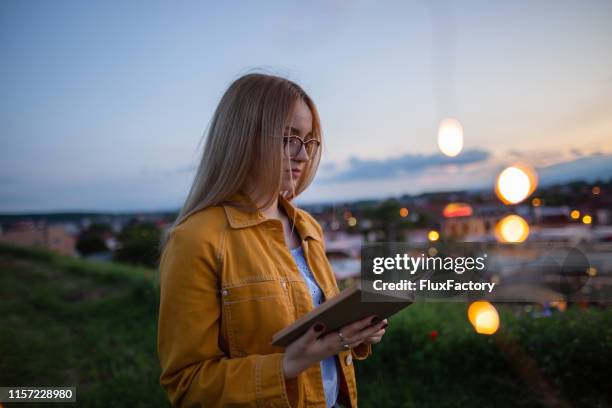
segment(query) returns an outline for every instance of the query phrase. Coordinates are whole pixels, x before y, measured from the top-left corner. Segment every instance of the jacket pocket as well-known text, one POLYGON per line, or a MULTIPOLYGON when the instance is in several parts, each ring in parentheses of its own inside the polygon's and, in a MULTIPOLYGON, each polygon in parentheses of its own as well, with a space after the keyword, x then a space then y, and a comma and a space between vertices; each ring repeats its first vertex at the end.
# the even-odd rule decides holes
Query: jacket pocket
POLYGON ((275 279, 266 279, 222 288, 222 296, 224 316, 226 322, 231 356, 242 356, 252 354, 265 354, 282 351, 283 347, 271 346, 272 337, 276 332, 291 324, 293 315, 289 312, 288 283, 275 279))

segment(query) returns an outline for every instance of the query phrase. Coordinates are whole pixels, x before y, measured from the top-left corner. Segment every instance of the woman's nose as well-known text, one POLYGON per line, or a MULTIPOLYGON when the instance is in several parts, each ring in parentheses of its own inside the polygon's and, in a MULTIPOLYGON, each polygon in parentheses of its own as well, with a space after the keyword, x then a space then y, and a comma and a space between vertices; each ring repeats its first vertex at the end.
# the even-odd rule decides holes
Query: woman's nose
POLYGON ((309 157, 306 150, 306 146, 304 143, 301 147, 300 151, 298 153, 293 159, 293 160, 300 161, 308 161, 309 159, 309 157))

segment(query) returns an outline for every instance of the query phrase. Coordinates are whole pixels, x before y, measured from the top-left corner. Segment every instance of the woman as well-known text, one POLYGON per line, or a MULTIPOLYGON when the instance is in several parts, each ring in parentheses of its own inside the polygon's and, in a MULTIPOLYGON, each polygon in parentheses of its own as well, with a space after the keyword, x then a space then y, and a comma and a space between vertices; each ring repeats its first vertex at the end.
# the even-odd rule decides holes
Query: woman
POLYGON ((177 219, 164 238, 160 263, 161 298, 158 331, 158 352, 162 370, 160 381, 173 405, 195 407, 304 407, 357 406, 357 391, 352 358, 364 359, 371 354, 371 344, 380 342, 388 322, 371 316, 323 336, 324 327, 319 322, 286 348, 270 345, 272 336, 324 300, 337 294, 339 289, 325 252, 322 229, 310 214, 291 203, 312 181, 320 160, 321 129, 316 108, 310 97, 296 84, 284 78, 261 74, 250 74, 237 79, 225 92, 212 118, 203 155, 187 199, 177 219))

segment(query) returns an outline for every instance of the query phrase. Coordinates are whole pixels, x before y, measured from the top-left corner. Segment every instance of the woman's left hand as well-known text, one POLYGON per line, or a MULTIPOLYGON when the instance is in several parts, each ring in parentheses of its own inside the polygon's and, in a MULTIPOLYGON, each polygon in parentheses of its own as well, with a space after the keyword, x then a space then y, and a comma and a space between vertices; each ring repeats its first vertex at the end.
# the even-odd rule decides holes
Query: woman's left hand
POLYGON ((384 324, 383 328, 376 332, 371 336, 366 338, 362 343, 369 344, 374 344, 379 343, 382 339, 383 335, 385 334, 385 330, 388 325, 388 323, 387 319, 384 319, 384 324))

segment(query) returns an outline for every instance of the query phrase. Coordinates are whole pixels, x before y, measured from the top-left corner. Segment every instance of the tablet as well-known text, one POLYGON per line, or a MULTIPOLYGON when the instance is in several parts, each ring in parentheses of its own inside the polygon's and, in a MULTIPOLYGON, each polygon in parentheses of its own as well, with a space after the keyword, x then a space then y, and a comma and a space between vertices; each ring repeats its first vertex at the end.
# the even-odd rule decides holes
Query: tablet
POLYGON ((358 285, 344 290, 334 297, 327 300, 309 312, 302 316, 290 325, 274 334, 271 344, 275 346, 281 346, 285 347, 304 334, 314 324, 321 321, 326 327, 321 335, 337 330, 347 325, 371 315, 377 315, 381 320, 394 314, 413 303, 413 299, 401 298, 382 293, 367 293, 367 301, 362 300, 363 291, 358 285))

